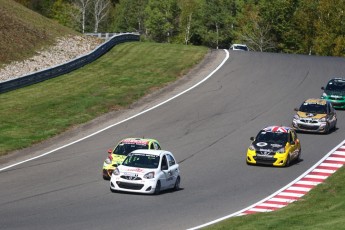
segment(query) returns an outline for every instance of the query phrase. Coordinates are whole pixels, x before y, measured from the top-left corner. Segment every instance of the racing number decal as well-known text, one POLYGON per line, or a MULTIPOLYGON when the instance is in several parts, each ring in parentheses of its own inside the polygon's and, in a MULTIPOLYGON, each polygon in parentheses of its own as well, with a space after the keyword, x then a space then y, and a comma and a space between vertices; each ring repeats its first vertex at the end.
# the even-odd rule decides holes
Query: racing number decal
POLYGON ((168 176, 167 181, 169 181, 173 180, 173 173, 170 171, 172 170, 168 171, 168 176))

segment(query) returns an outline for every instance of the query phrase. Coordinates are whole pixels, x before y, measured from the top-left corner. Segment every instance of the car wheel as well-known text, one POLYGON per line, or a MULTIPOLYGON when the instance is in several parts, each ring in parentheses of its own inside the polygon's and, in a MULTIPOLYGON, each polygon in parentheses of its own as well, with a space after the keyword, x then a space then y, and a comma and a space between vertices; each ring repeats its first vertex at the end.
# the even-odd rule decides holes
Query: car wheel
POLYGON ((301 149, 300 147, 296 161, 299 162, 301 159, 301 149))
POLYGON ((106 177, 108 176, 103 175, 103 179, 105 180, 109 180, 111 178, 106 177))
POLYGON ((158 195, 159 194, 161 189, 161 185, 160 181, 157 181, 156 187, 154 193, 156 195, 158 195))
POLYGON ((289 154, 285 163, 285 167, 289 167, 290 165, 290 156, 289 154))
POLYGON ((329 134, 330 130, 330 125, 331 124, 327 123, 324 133, 325 134, 329 134))
POLYGON ((111 176, 110 174, 109 176, 109 172, 107 170, 103 170, 102 175, 104 180, 110 180, 111 176))
POLYGON ((180 188, 180 176, 178 176, 175 183, 173 190, 178 191, 180 188))

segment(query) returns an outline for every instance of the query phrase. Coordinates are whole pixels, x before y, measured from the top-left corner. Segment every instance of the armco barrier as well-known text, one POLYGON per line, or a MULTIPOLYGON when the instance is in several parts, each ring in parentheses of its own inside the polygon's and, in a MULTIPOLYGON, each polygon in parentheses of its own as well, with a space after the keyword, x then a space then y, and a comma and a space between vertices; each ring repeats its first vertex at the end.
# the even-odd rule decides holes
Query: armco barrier
POLYGON ((40 71, 18 78, 10 80, 0 83, 0 93, 2 93, 17 89, 37 83, 59 76, 68 73, 96 60, 98 58, 107 52, 116 45, 124 42, 135 41, 140 41, 140 35, 133 33, 123 33, 125 34, 114 35, 111 39, 97 47, 95 50, 84 56, 75 59, 71 61, 64 64, 40 71))

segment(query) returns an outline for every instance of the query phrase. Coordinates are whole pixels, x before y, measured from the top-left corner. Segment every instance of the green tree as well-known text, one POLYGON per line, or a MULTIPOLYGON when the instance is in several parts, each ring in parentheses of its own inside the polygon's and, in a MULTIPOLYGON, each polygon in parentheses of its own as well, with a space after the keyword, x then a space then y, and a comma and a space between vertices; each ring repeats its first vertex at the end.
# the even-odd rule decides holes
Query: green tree
POLYGON ((141 33, 145 33, 145 16, 146 18, 145 10, 148 0, 120 0, 118 4, 116 6, 114 22, 113 28, 117 31, 137 31, 141 33))
POLYGON ((295 14, 292 19, 293 23, 293 29, 292 29, 286 33, 289 33, 291 38, 295 39, 294 47, 290 46, 290 48, 294 53, 309 54, 314 54, 314 45, 316 34, 316 30, 315 23, 318 17, 318 13, 317 9, 318 5, 318 2, 314 0, 304 0, 299 3, 299 7, 296 10, 295 14))
POLYGON ((51 13, 51 11, 53 6, 56 1, 57 0, 31 0, 30 2, 29 8, 49 18, 51 18, 52 11, 51 13))
POLYGON ((260 10, 259 8, 260 15, 263 19, 263 23, 271 26, 270 35, 271 39, 276 42, 276 47, 277 51, 290 52, 289 46, 291 46, 290 41, 290 33, 285 32, 293 30, 293 21, 291 20, 293 17, 297 7, 298 7, 299 0, 277 0, 273 1, 269 0, 262 0, 259 2, 260 10))
POLYGON ((50 17, 58 22, 63 25, 71 28, 78 29, 78 25, 76 22, 75 18, 74 18, 78 13, 77 9, 71 4, 63 0, 56 0, 51 9, 50 17))
POLYGON ((243 11, 241 13, 238 17, 236 30, 235 35, 236 33, 236 43, 243 43, 247 44, 250 49, 251 50, 264 52, 262 51, 270 51, 274 49, 275 45, 272 38, 270 33, 271 31, 271 26, 260 16, 259 11, 259 6, 252 2, 253 3, 248 3, 243 7, 243 11))
POLYGON ((232 29, 234 22, 233 14, 234 0, 204 0, 201 11, 202 17, 202 23, 200 24, 199 33, 203 40, 203 44, 207 46, 213 47, 218 49, 220 47, 228 48, 231 40, 232 40, 232 29))
POLYGON ((147 15, 145 22, 146 27, 148 36, 155 41, 160 42, 170 42, 171 37, 178 35, 178 21, 179 9, 176 0, 149 0, 145 11, 147 15))
POLYGON ((200 10, 201 4, 201 0, 178 0, 178 4, 181 10, 180 18, 179 23, 180 21, 180 37, 183 37, 183 43, 187 45, 188 45, 194 33, 196 25, 196 19, 198 16, 198 11, 200 10))
POLYGON ((325 0, 320 0, 318 6, 318 19, 315 25, 316 29, 315 48, 315 53, 320 55, 335 56, 345 56, 345 5, 343 0, 331 0, 333 1, 325 0))
POLYGON ((92 0, 73 0, 73 5, 75 8, 75 9, 80 13, 74 16, 75 20, 81 24, 81 32, 83 33, 85 32, 87 17, 87 13, 88 13, 91 1, 92 0))

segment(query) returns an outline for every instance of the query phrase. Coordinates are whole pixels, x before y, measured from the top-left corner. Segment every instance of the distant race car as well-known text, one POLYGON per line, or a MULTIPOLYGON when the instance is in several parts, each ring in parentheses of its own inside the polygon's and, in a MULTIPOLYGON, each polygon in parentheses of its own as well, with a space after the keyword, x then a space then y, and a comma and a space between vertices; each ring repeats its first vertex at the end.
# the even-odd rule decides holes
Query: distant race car
POLYGON ((162 148, 161 147, 158 141, 154 139, 142 138, 127 138, 122 140, 116 145, 114 149, 109 149, 108 152, 109 154, 103 164, 103 168, 102 172, 104 180, 109 180, 112 174, 112 173, 118 165, 120 165, 129 153, 137 149, 154 149, 158 150, 162 148))
POLYGON ((322 90, 324 90, 323 95, 322 93, 321 99, 323 99, 327 100, 331 102, 334 108, 339 109, 345 109, 345 78, 333 78, 327 83, 326 87, 321 87, 322 90))
POLYGON ((336 130, 337 119, 336 112, 330 102, 326 100, 322 99, 308 99, 302 103, 299 109, 296 108, 297 113, 294 115, 292 123, 293 128, 297 131, 311 132, 320 133, 328 133, 332 130, 336 130))
POLYGON ((234 50, 245 51, 249 51, 249 47, 248 49, 247 45, 243 44, 233 44, 230 46, 230 50, 234 50))
POLYGON ((121 165, 118 166, 114 171, 110 181, 110 190, 113 192, 120 191, 153 194, 158 194, 163 190, 170 189, 179 190, 180 186, 180 179, 181 181, 179 166, 172 153, 164 150, 144 150, 140 149, 134 151, 128 155, 121 165))
POLYGON ((296 133, 293 128, 284 126, 270 126, 260 130, 260 131, 255 138, 251 137, 252 142, 247 151, 246 160, 247 164, 256 164, 276 166, 280 167, 289 166, 292 161, 299 161, 301 154, 301 145, 296 133))

